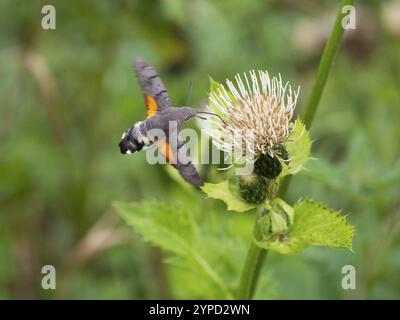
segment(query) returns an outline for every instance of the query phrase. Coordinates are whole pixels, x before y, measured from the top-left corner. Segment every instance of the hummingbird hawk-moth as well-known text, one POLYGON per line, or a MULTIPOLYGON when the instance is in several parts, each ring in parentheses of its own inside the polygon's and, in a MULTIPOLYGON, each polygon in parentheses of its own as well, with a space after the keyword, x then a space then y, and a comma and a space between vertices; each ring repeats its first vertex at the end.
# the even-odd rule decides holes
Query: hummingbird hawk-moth
POLYGON ((147 119, 137 122, 123 134, 119 145, 121 153, 126 154, 132 154, 144 148, 154 144, 169 163, 177 169, 184 180, 196 186, 202 186, 203 182, 196 170, 196 169, 187 153, 184 142, 180 136, 179 131, 182 125, 187 121, 199 113, 208 113, 197 111, 196 109, 186 106, 177 108, 172 106, 168 93, 159 76, 151 66, 141 59, 135 59, 134 64, 136 75, 144 95, 147 112, 147 119), (161 129, 166 135, 162 138, 152 136, 148 133, 153 129, 161 129), (171 121, 176 125, 170 126, 171 121), (173 129, 171 133, 171 126, 173 129))

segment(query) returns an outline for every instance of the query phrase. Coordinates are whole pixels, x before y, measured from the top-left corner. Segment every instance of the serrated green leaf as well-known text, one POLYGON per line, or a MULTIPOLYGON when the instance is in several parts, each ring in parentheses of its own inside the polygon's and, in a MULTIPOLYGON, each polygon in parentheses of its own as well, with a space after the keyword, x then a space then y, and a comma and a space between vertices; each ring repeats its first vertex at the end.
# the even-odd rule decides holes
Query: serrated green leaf
POLYGON ((228 210, 239 212, 244 212, 252 209, 257 206, 254 204, 250 204, 241 199, 240 196, 231 191, 233 189, 229 187, 228 180, 215 184, 211 183, 205 183, 202 189, 207 195, 208 197, 216 199, 223 200, 227 206, 228 210))
MULTIPOLYGON (((265 237, 261 240, 254 239, 255 243, 262 248, 278 252, 282 254, 294 254, 312 245, 326 246, 330 247, 347 248, 351 250, 352 246, 352 240, 356 229, 348 223, 345 217, 319 203, 310 200, 306 200, 297 203, 294 207, 294 223, 289 229, 288 233, 283 235, 284 237, 279 236, 273 237, 265 237)), ((266 230, 261 225, 261 230, 266 230)))
POLYGON ((287 164, 283 162, 283 170, 279 177, 283 177, 287 175, 292 175, 297 173, 303 168, 305 163, 310 159, 311 151, 311 145, 312 143, 308 132, 301 120, 297 118, 295 126, 288 139, 284 144, 289 156, 290 162, 287 164))
POLYGON ((204 248, 204 243, 205 239, 199 238, 200 231, 189 210, 182 210, 181 208, 155 201, 145 201, 140 203, 122 204, 116 204, 115 206, 126 222, 130 225, 148 241, 155 245, 164 249, 177 255, 173 261, 180 261, 183 267, 197 273, 199 277, 205 275, 206 282, 218 288, 220 298, 222 293, 224 298, 232 298, 232 294, 225 284, 222 278, 216 268, 216 264, 211 265, 210 261, 213 257, 213 254, 206 254, 213 251, 208 248, 204 248))
POLYGON ((191 242, 193 237, 193 230, 190 218, 187 213, 176 208, 166 206, 162 203, 155 201, 145 201, 140 203, 120 204, 116 204, 117 210, 128 224, 134 227, 136 231, 142 235, 148 241, 162 248, 180 255, 184 255, 188 253, 188 246, 191 242))

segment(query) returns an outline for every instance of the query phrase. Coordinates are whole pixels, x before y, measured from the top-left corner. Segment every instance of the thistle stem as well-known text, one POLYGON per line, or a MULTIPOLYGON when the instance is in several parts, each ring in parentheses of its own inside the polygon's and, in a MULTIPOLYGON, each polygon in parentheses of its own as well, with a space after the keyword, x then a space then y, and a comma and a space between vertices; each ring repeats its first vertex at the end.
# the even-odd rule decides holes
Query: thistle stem
MULTIPOLYGON (((244 268, 241 276, 240 285, 238 293, 238 299, 249 299, 253 296, 261 269, 262 266, 267 254, 267 250, 260 249, 252 240, 249 248, 244 268)), ((260 231, 258 227, 257 221, 262 215, 263 208, 260 206, 257 210, 257 215, 253 233, 255 238, 260 238, 260 231)))
POLYGON ((343 0, 337 14, 333 29, 327 42, 319 65, 316 78, 304 112, 302 119, 307 129, 310 129, 313 120, 316 112, 331 69, 340 48, 341 41, 344 33, 344 29, 342 26, 342 22, 347 13, 342 13, 342 8, 345 6, 354 4, 355 0, 343 0))
MULTIPOLYGON (((344 32, 344 28, 342 26, 342 22, 347 13, 342 13, 342 8, 347 5, 353 5, 356 0, 342 0, 341 5, 337 13, 335 22, 332 30, 323 52, 319 65, 315 81, 312 88, 311 92, 305 107, 302 120, 308 130, 310 129, 329 75, 340 47, 344 32)), ((267 251, 259 247, 252 241, 249 248, 244 268, 242 274, 239 288, 237 296, 240 299, 252 299, 256 288, 261 268, 266 256, 267 251)), ((279 192, 279 197, 285 197, 292 178, 288 175, 281 185, 279 192)), ((255 234, 257 231, 257 223, 258 219, 256 219, 254 228, 255 234)))
POLYGON ((237 296, 238 299, 246 300, 251 299, 254 294, 262 266, 265 260, 268 251, 260 248, 252 241, 249 248, 246 260, 244 269, 242 273, 240 285, 240 289, 237 296))

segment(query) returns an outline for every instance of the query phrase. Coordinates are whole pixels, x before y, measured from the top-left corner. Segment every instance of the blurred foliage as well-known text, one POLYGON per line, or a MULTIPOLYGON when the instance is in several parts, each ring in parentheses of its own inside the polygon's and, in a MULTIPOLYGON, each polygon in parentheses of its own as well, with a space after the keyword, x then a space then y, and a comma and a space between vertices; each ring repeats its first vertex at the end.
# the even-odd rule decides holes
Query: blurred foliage
MULTIPOLYGON (((137 213, 140 220, 153 213, 173 222, 174 207, 191 200, 196 218, 209 224, 209 243, 195 244, 214 266, 221 256, 228 255, 230 264, 218 266, 228 284, 237 281, 237 272, 242 268, 247 247, 236 243, 250 234, 253 216, 226 212, 225 207, 177 183, 164 166, 149 166, 143 152, 130 157, 120 156, 117 144, 122 132, 145 115, 142 97, 131 66, 133 56, 143 57, 159 71, 175 106, 187 103, 190 80, 194 83, 191 104, 201 109, 206 100, 210 74, 217 82, 252 68, 268 69, 273 75, 279 72, 295 86, 301 85, 298 113, 309 91, 337 3, 329 0, 267 1, 212 0, 106 1, 46 1, 0 0, 0 211, 0 298, 174 298, 223 297, 197 281, 196 270, 185 270, 179 267, 182 261, 176 261, 128 231, 111 205, 115 201, 149 201, 147 209, 137 213), (50 263, 57 268, 57 290, 49 292, 41 289, 41 267, 50 263), (57 30, 41 30, 41 6, 54 3, 57 11, 57 30), (169 205, 158 208, 154 199, 165 202, 169 205), (166 259, 171 262, 167 267, 161 262, 166 259)), ((400 238, 398 233, 400 221, 400 126, 400 37, 395 25, 388 28, 386 3, 395 1, 360 1, 358 29, 349 33, 332 72, 311 132, 314 141, 312 155, 318 159, 307 164, 308 171, 303 171, 293 181, 287 200, 292 203, 300 197, 310 196, 348 214, 348 220, 358 229, 352 252, 315 247, 291 258, 270 254, 256 298, 400 298, 400 238), (341 267, 351 263, 357 268, 357 290, 344 291, 341 287, 341 267)), ((201 170, 216 182, 219 173, 212 167, 201 170)))

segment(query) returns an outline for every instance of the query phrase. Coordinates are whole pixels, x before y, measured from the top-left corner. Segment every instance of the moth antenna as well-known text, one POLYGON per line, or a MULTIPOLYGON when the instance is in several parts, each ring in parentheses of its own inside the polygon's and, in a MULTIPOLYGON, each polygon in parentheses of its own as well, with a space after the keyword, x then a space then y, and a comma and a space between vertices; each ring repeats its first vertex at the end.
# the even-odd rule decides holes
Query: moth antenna
MULTIPOLYGON (((225 121, 225 120, 222 119, 222 117, 215 113, 202 111, 198 111, 197 113, 209 114, 210 115, 218 117, 226 126, 227 124, 225 121)), ((207 120, 207 118, 205 118, 197 116, 199 118, 203 120, 207 120)))

